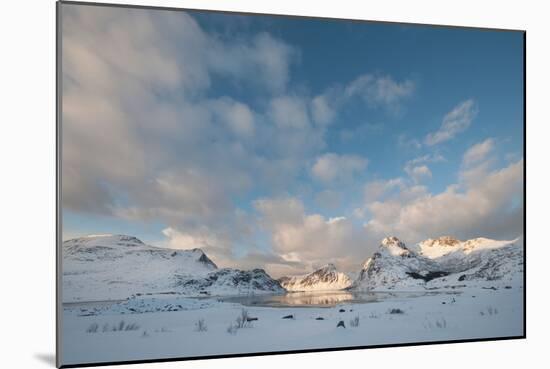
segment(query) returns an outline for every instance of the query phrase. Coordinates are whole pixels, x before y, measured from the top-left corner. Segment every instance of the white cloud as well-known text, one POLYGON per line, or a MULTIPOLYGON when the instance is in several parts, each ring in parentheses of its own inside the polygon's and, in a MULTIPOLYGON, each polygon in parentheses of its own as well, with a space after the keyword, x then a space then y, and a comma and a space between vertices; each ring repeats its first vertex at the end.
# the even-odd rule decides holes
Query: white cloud
POLYGON ((289 197, 274 200, 270 199, 260 199, 255 201, 254 204, 255 208, 263 215, 263 221, 268 224, 293 224, 301 222, 302 219, 305 212, 304 204, 296 198, 289 197))
POLYGON ((406 173, 417 183, 426 178, 430 178, 432 177, 432 173, 430 169, 429 169, 427 165, 421 165, 417 166, 406 166, 405 169, 406 173))
POLYGON ((227 124, 232 132, 239 137, 246 138, 253 136, 255 131, 255 121, 254 114, 248 106, 240 102, 234 101, 228 98, 222 98, 212 102, 212 110, 218 115, 219 119, 227 124))
POLYGON ((489 138, 482 142, 475 144, 468 149, 463 156, 462 165, 462 169, 460 173, 460 180, 467 185, 474 185, 481 181, 484 181, 484 179, 494 166, 496 163, 496 158, 493 154, 495 143, 493 139, 489 138))
POLYGON ((433 194, 429 192, 427 187, 418 184, 420 179, 414 180, 415 169, 430 163, 442 162, 446 160, 440 154, 431 154, 418 157, 409 161, 406 166, 413 178, 412 181, 400 178, 372 181, 365 185, 364 196, 364 206, 357 208, 354 213, 360 218, 366 219, 367 243, 374 244, 382 238, 391 234, 398 236, 408 243, 414 243, 430 237, 450 235, 463 239, 478 237, 511 238, 519 236, 523 231, 523 160, 519 160, 499 169, 494 169, 494 158, 490 157, 493 141, 485 141, 465 151, 463 163, 467 161, 471 165, 464 165, 458 174, 458 183, 449 185, 443 192, 433 194))
POLYGON ((234 255, 230 246, 234 240, 224 238, 216 235, 216 233, 205 227, 199 228, 192 231, 183 232, 171 227, 169 227, 161 231, 166 238, 161 245, 165 247, 176 249, 183 249, 200 248, 220 267, 229 267, 247 270, 262 267, 272 276, 279 276, 297 274, 303 273, 306 267, 298 260, 282 256, 270 251, 264 251, 257 249, 252 249, 248 251, 243 255, 234 255))
POLYGON ((389 191, 390 191, 396 188, 403 188, 405 185, 403 179, 399 178, 395 178, 388 180, 378 180, 372 181, 368 183, 364 186, 364 200, 367 204, 378 200, 389 191))
MULTIPOLYGON (((298 51, 284 42, 273 37, 267 33, 261 33, 254 39, 251 56, 253 69, 251 70, 246 68, 246 63, 241 63, 240 60, 234 63, 242 65, 244 78, 251 78, 251 71, 255 78, 259 77, 259 80, 262 81, 275 92, 280 92, 285 90, 290 78, 289 66, 291 61, 297 58, 298 51), (254 69, 257 69, 257 73, 254 73, 254 69)), ((246 55, 243 50, 235 49, 237 54, 246 55)))
POLYGON ((322 208, 330 210, 334 210, 339 208, 342 204, 343 197, 341 193, 337 191, 331 190, 324 190, 316 194, 315 198, 316 204, 322 208))
POLYGON ((523 161, 521 160, 502 169, 487 173, 482 179, 474 184, 468 184, 462 191, 459 185, 451 185, 444 191, 435 195, 429 194, 421 187, 416 190, 409 191, 411 196, 402 197, 402 190, 400 196, 374 203, 369 206, 372 217, 365 226, 367 231, 380 236, 394 234, 409 242, 417 242, 423 239, 448 234, 461 238, 484 237, 517 237, 523 230, 521 197, 523 181, 523 161))
POLYGON ((463 160, 463 165, 470 166, 474 164, 478 163, 483 160, 493 151, 495 142, 492 138, 488 138, 482 142, 476 144, 469 148, 464 155, 463 160))
POLYGON ((310 126, 309 116, 306 104, 301 97, 282 96, 271 99, 270 112, 271 118, 278 127, 285 129, 308 129, 310 126))
POLYGON ((381 106, 394 111, 398 109, 402 100, 412 95, 414 91, 415 87, 414 83, 410 80, 399 82, 395 81, 392 77, 387 75, 383 76, 369 74, 365 74, 360 76, 347 85, 344 92, 346 97, 358 96, 362 97, 368 104, 374 107, 381 106))
MULTIPOLYGON (((415 89, 414 83, 410 80, 406 80, 399 82, 388 75, 363 74, 353 80, 344 86, 338 85, 329 86, 324 92, 313 97, 310 102, 311 117, 314 123, 321 126, 327 126, 335 121, 340 111, 351 101, 355 98, 359 98, 366 102, 368 107, 373 108, 383 108, 392 113, 399 113, 404 100, 412 95, 415 89)), ((378 124, 361 124, 356 130, 358 135, 362 136, 367 133, 371 133, 382 129, 382 125, 378 124)), ((343 131, 343 136, 349 135, 349 132, 343 131)))
MULTIPOLYGON (((263 228, 271 234, 274 252, 300 262, 306 267, 310 269, 332 261, 342 268, 357 267, 360 262, 355 256, 365 251, 364 244, 365 239, 363 230, 345 217, 334 217, 328 219, 318 214, 306 214, 302 202, 295 198, 284 198, 280 199, 263 199, 256 202, 255 206, 261 216, 263 228), (341 250, 346 250, 345 254, 341 250)), ((361 261, 366 254, 360 257, 361 261)))
POLYGON ((311 109, 314 122, 321 125, 327 125, 332 122, 336 114, 335 107, 331 106, 330 102, 328 100, 329 98, 325 95, 318 95, 312 99, 311 104, 311 109))
POLYGON ((209 98, 205 94, 215 77, 253 89, 258 87, 278 94, 285 89, 289 79, 289 68, 297 53, 294 48, 266 33, 227 41, 205 32, 195 20, 185 12, 176 13, 127 9, 109 9, 66 5, 63 9, 63 186, 63 208, 85 212, 127 214, 135 217, 153 212, 150 207, 155 194, 162 199, 168 188, 176 192, 173 200, 154 204, 158 214, 176 214, 193 208, 197 219, 208 212, 211 197, 217 198, 222 206, 235 191, 239 192, 249 184, 252 177, 262 183, 268 182, 270 173, 278 172, 280 178, 291 178, 298 171, 297 156, 309 154, 322 144, 322 133, 306 131, 295 140, 310 136, 309 145, 293 144, 297 149, 282 149, 283 133, 270 131, 264 123, 266 114, 253 111, 250 106, 227 97, 209 98), (169 178, 176 178, 191 185, 200 177, 208 176, 208 182, 196 191, 196 196, 204 195, 204 209, 182 199, 180 186, 165 187, 161 192, 159 183, 169 178), (261 156, 255 152, 255 145, 268 146, 266 142, 271 144, 268 152, 261 156), (215 189, 213 183, 230 183, 223 192, 215 189), (202 168, 209 168, 210 174, 203 173, 202 168), (282 146, 278 151, 273 145, 282 146), (121 197, 126 201, 115 200, 121 197))
POLYGON ((199 233, 195 235, 192 235, 188 233, 183 233, 172 227, 169 227, 162 230, 162 233, 167 239, 165 243, 165 246, 176 249, 183 249, 202 248, 203 250, 207 250, 218 245, 220 241, 209 232, 199 233))
POLYGON ((433 153, 435 154, 428 154, 421 156, 415 158, 407 162, 407 165, 418 165, 428 163, 437 163, 446 161, 446 160, 442 155, 438 153, 433 153))
POLYGON ((299 54, 292 46, 266 33, 228 40, 208 33, 188 14, 128 9, 109 9, 66 5, 63 9, 63 199, 63 209, 84 213, 106 214, 132 221, 153 221, 166 224, 165 243, 171 247, 202 247, 221 265, 234 265, 242 255, 234 255, 235 244, 244 250, 251 245, 253 222, 230 201, 256 185, 269 191, 286 190, 295 178, 317 154, 324 144, 324 130, 309 124, 309 98, 285 95, 290 76, 290 66, 299 54), (261 112, 230 97, 210 97, 209 88, 218 78, 237 86, 263 92, 262 98, 279 102, 277 116, 271 116, 269 108, 261 112), (293 122, 285 122, 286 114, 292 114, 293 122))
POLYGON ((477 108, 474 100, 469 99, 456 106, 453 110, 446 114, 438 131, 428 134, 424 141, 426 145, 431 146, 447 141, 451 139, 468 128, 477 114, 477 108))
MULTIPOLYGON (((236 242, 242 242, 245 237, 238 237, 239 233, 229 228, 218 228, 214 229, 204 225, 181 230, 180 228, 168 227, 162 230, 162 233, 165 238, 157 244, 161 246, 176 249, 185 249, 200 248, 220 267, 230 267, 235 266, 234 262, 236 258, 233 254, 232 244, 236 242)), ((251 230, 246 228, 249 226, 244 222, 236 222, 232 220, 232 226, 237 228, 245 234, 251 230)))
POLYGON ((365 218, 371 215, 371 207, 375 207, 388 199, 400 201, 402 203, 410 202, 412 200, 425 195, 427 191, 426 187, 419 185, 410 185, 406 179, 399 177, 387 180, 376 180, 366 183, 363 190, 363 202, 362 206, 355 209, 353 214, 360 218, 365 218))
POLYGON ((327 153, 317 158, 317 159, 312 168, 312 173, 315 178, 323 182, 344 181, 348 180, 356 174, 365 170, 369 161, 362 157, 354 155, 340 155, 333 153, 327 153))
POLYGON ((445 161, 445 158, 441 155, 437 153, 432 154, 428 154, 420 156, 408 161, 405 165, 404 170, 415 183, 420 183, 423 179, 432 178, 432 173, 430 169, 426 164, 429 163, 437 163, 445 161))
POLYGON ((199 219, 204 222, 214 221, 227 214, 231 209, 231 205, 226 193, 238 191, 241 186, 246 187, 247 183, 240 182, 234 178, 228 178, 225 183, 221 183, 212 175, 203 170, 188 169, 177 173, 162 174, 146 185, 147 192, 141 194, 135 205, 121 207, 113 206, 113 213, 124 218, 134 220, 156 220, 161 219, 171 224, 184 224, 199 219))

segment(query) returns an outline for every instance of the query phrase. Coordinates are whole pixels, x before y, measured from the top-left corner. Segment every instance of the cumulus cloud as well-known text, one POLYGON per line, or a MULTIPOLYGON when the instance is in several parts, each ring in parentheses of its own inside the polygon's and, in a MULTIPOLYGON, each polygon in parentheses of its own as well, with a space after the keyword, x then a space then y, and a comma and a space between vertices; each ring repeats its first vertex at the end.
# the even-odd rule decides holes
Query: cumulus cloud
POLYGON ((336 113, 335 107, 330 105, 332 104, 329 101, 327 96, 323 95, 318 95, 312 99, 311 103, 311 107, 314 123, 322 125, 326 125, 331 123, 335 117, 336 113))
POLYGON ((204 31, 194 18, 184 12, 167 12, 64 5, 63 10, 63 87, 62 130, 63 154, 62 205, 64 210, 113 216, 132 221, 153 221, 165 224, 173 231, 164 234, 171 247, 206 247, 217 259, 228 263, 237 256, 232 254, 233 245, 249 243, 250 232, 243 226, 244 222, 232 200, 256 186, 266 189, 285 188, 323 146, 325 131, 310 124, 308 97, 287 95, 291 64, 297 59, 298 50, 266 32, 228 39, 204 31), (275 115, 268 109, 259 112, 245 103, 226 96, 211 96, 208 91, 217 79, 262 93, 267 100, 272 99, 275 115), (294 121, 283 121, 290 112, 294 121))
POLYGON ((310 125, 310 121, 306 103, 301 97, 281 96, 282 97, 277 97, 271 100, 270 113, 272 119, 276 125, 282 128, 301 129, 307 129, 310 125))
MULTIPOLYGON (((385 203, 389 204, 390 201, 384 201, 389 199, 397 202, 395 204, 408 202, 421 196, 427 194, 427 187, 414 183, 404 178, 398 177, 386 180, 376 180, 366 183, 363 190, 363 205, 354 210, 354 215, 360 218, 366 218, 372 215, 371 208, 376 207, 380 204, 385 203)), ((394 206, 392 204, 388 209, 394 206)))
POLYGON ((316 194, 315 198, 316 204, 322 208, 330 210, 334 210, 339 208, 342 204, 343 196, 340 192, 332 190, 324 190, 316 194))
POLYGON ((424 143, 429 146, 436 145, 451 139, 468 128, 477 114, 477 108, 474 100, 470 99, 461 103, 455 107, 448 113, 444 117, 440 128, 436 132, 430 133, 425 137, 424 143))
POLYGON ((254 37, 251 41, 247 43, 223 42, 212 36, 213 46, 208 52, 210 57, 208 59, 212 64, 214 71, 237 76, 241 79, 249 80, 254 83, 258 83, 267 87, 274 93, 280 93, 284 91, 289 81, 289 68, 290 62, 298 57, 298 51, 286 43, 276 38, 267 33, 263 32, 254 37))
POLYGON ((254 231, 253 226, 247 214, 235 210, 232 218, 227 220, 227 224, 215 226, 205 224, 201 224, 194 227, 174 227, 170 226, 161 231, 165 238, 158 243, 164 247, 179 249, 184 249, 201 248, 215 263, 221 267, 233 267, 237 265, 235 261, 240 258, 235 254, 231 244, 249 242, 254 231))
POLYGON ((321 266, 330 261, 345 269, 356 268, 359 263, 355 256, 366 252, 364 243, 365 239, 364 231, 345 217, 326 218, 319 214, 307 214, 301 201, 295 198, 279 198, 277 199, 262 199, 255 202, 255 206, 261 217, 263 227, 271 234, 273 250, 284 258, 302 263, 309 270, 321 266))
POLYGON ((333 153, 327 153, 318 157, 311 169, 313 176, 320 181, 328 183, 335 181, 345 181, 350 179, 356 174, 365 170, 368 163, 368 159, 355 155, 341 155, 333 153))
POLYGON ((522 224, 523 159, 504 168, 487 173, 482 179, 474 184, 470 183, 463 189, 459 184, 448 186, 446 190, 438 194, 433 195, 421 190, 408 198, 393 198, 372 203, 369 207, 372 217, 365 225, 367 231, 381 236, 385 234, 395 234, 409 242, 417 242, 423 239, 448 234, 464 239, 482 236, 487 237, 516 237, 523 232, 522 224))
POLYGON ((235 255, 232 249, 226 245, 237 240, 231 239, 234 233, 221 233, 218 231, 214 232, 206 227, 201 227, 191 230, 183 231, 170 227, 161 231, 166 238, 161 246, 177 249, 184 249, 201 248, 218 266, 245 269, 264 268, 271 276, 279 276, 295 274, 299 274, 305 270, 304 264, 295 260, 290 260, 279 255, 270 250, 266 251, 258 248, 251 249, 242 255, 235 255))
MULTIPOLYGON (((255 146, 272 141, 280 142, 286 133, 272 131, 265 122, 266 118, 246 104, 228 97, 208 98, 205 93, 217 77, 245 86, 279 94, 284 91, 289 79, 289 68, 297 53, 294 48, 266 33, 229 41, 205 32, 195 20, 185 12, 166 12, 65 5, 63 9, 63 182, 63 207, 74 211, 122 215, 131 218, 149 218, 155 215, 163 215, 161 220, 173 222, 184 212, 182 219, 199 218, 210 215, 214 200, 223 211, 230 195, 249 187, 252 176, 265 176, 257 181, 267 183, 272 171, 291 175, 298 170, 292 155, 302 155, 304 151, 271 151, 262 155, 255 152, 255 146)), ((312 133, 311 145, 321 145, 321 133, 312 133)))
POLYGON ((463 156, 461 170, 459 176, 461 181, 467 185, 474 185, 479 182, 484 181, 484 179, 487 175, 494 167, 497 161, 494 151, 495 147, 495 139, 490 138, 473 145, 465 152, 463 156))
POLYGON ((232 182, 233 177, 224 183, 217 182, 217 177, 203 170, 193 169, 187 169, 177 173, 161 174, 146 185, 148 191, 140 195, 135 205, 113 207, 113 214, 131 220, 140 220, 153 221, 157 219, 161 219, 171 224, 178 224, 193 223, 198 221, 211 222, 215 220, 221 220, 231 209, 231 204, 225 193, 237 191, 240 186, 246 186, 246 183, 241 183, 237 180, 232 182))
POLYGON ((377 180, 369 182, 364 186, 364 200, 367 204, 379 199, 389 191, 396 188, 400 189, 404 188, 405 184, 402 178, 395 178, 388 180, 377 180))
POLYGON ((367 183, 364 189, 364 206, 356 209, 356 214, 362 218, 367 219, 364 225, 370 244, 381 238, 391 234, 398 236, 408 243, 414 243, 430 237, 449 235, 464 239, 476 237, 513 238, 523 234, 523 160, 519 159, 503 168, 495 168, 495 160, 491 154, 494 149, 494 139, 487 139, 469 148, 463 155, 462 166, 457 174, 458 182, 450 185, 441 193, 430 193, 427 187, 419 184, 421 178, 415 178, 415 175, 425 176, 422 169, 417 171, 428 163, 444 162, 445 158, 439 154, 427 154, 408 161, 404 170, 410 174, 411 179, 396 178, 388 180, 378 180, 367 183))
POLYGON ((218 118, 222 122, 226 123, 232 133, 241 138, 248 138, 254 135, 255 129, 255 119, 254 114, 250 108, 246 104, 227 98, 221 98, 211 102, 211 110, 218 118))
MULTIPOLYGON (((398 81, 389 75, 363 74, 344 85, 333 85, 326 88, 324 92, 313 97, 310 102, 311 115, 313 123, 322 126, 326 126, 334 122, 337 118, 340 111, 348 104, 358 98, 366 102, 366 106, 371 109, 382 108, 393 114, 400 112, 403 102, 412 95, 415 89, 415 83, 410 80, 398 81)), ((378 123, 376 124, 363 124, 356 128, 358 135, 369 134, 373 132, 378 132, 384 127, 378 123)), ((344 137, 350 134, 349 130, 342 130, 344 137)))

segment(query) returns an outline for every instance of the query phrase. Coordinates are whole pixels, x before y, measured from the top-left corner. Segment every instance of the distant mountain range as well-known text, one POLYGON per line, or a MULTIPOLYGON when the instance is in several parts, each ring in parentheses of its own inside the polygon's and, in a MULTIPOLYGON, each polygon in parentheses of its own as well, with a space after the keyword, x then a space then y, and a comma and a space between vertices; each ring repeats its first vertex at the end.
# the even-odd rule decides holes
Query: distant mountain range
POLYGON ((278 293, 289 291, 355 290, 366 291, 451 289, 467 287, 504 288, 521 285, 523 276, 523 248, 520 241, 497 241, 484 238, 478 238, 462 242, 450 237, 430 239, 409 247, 395 237, 386 237, 375 253, 365 261, 355 281, 344 273, 338 272, 333 264, 329 264, 307 275, 272 279, 262 268, 246 271, 228 268, 219 269, 201 249, 181 250, 161 248, 147 245, 135 237, 122 235, 92 235, 63 242, 63 279, 62 300, 66 302, 126 299, 133 295, 167 293, 182 294, 191 296, 278 293))

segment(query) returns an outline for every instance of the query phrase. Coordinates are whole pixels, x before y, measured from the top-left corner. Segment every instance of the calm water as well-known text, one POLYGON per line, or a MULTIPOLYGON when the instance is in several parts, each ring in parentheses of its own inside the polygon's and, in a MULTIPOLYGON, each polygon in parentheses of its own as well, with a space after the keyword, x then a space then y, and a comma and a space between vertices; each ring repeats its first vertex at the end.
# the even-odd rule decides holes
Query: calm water
MULTIPOLYGON (((162 294, 149 296, 154 300, 190 299, 197 300, 208 300, 215 299, 223 302, 236 303, 247 306, 274 307, 333 307, 340 304, 359 304, 370 303, 388 300, 405 300, 424 296, 448 294, 458 294, 458 292, 386 292, 361 292, 339 291, 318 291, 314 292, 288 292, 284 294, 249 295, 229 296, 219 297, 211 296, 197 297, 175 296, 166 297, 162 294)), ((67 303, 63 303, 63 307, 67 309, 97 309, 108 308, 114 305, 128 301, 126 300, 107 300, 105 301, 86 301, 67 303)))
POLYGON ((316 292, 291 292, 281 295, 261 295, 221 297, 220 301, 237 303, 248 306, 277 307, 331 307, 344 303, 348 304, 369 303, 392 299, 407 299, 439 294, 456 294, 456 292, 448 293, 450 292, 360 292, 338 291, 320 291, 316 292))

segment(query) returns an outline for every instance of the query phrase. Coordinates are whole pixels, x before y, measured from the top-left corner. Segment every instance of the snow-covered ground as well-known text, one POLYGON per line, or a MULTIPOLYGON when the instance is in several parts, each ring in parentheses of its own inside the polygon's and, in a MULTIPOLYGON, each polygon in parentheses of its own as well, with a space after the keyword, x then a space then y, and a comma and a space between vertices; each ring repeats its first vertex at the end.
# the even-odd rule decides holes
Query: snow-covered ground
POLYGON ((62 355, 64 364, 185 357, 228 354, 374 345, 432 341, 518 336, 523 335, 523 286, 496 289, 469 288, 453 294, 443 293, 416 296, 396 294, 392 296, 383 294, 377 302, 359 303, 346 302, 345 294, 340 303, 326 307, 275 307, 247 306, 210 297, 199 299, 180 296, 162 295, 134 298, 120 303, 66 304, 63 313, 63 332, 62 355), (246 327, 228 333, 228 328, 234 325, 243 308, 247 310, 250 317, 259 318, 246 327), (207 330, 198 331, 196 324, 202 318, 207 330), (353 328, 351 322, 358 316, 359 325, 353 328), (336 327, 341 319, 346 328, 336 327), (124 320, 123 331, 117 330, 121 325, 124 320), (282 319, 292 314, 294 319, 282 319))

